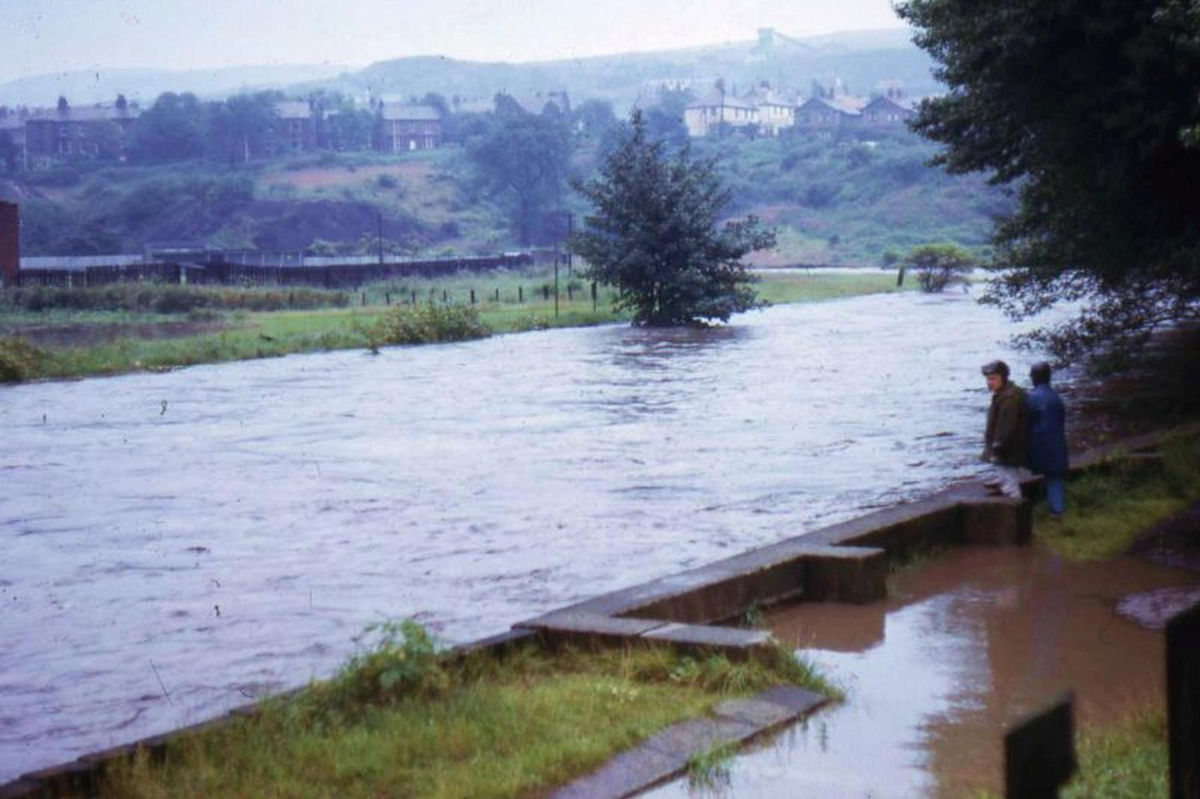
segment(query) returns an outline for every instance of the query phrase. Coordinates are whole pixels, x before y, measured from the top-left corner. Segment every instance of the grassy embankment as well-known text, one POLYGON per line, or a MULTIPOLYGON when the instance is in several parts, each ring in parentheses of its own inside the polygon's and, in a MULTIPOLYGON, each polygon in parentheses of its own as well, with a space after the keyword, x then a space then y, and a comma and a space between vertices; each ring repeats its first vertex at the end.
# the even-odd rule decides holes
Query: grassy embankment
POLYGON ((1073 559, 1094 559, 1116 556, 1127 551, 1136 537, 1159 522, 1180 512, 1200 497, 1200 439, 1182 438, 1169 441, 1161 448, 1161 459, 1129 460, 1114 458, 1111 462, 1068 481, 1066 498, 1067 512, 1060 521, 1051 520, 1043 505, 1035 510, 1034 535, 1065 557, 1073 559))
MULTIPOLYGON (((489 331, 497 333, 620 321, 625 317, 612 311, 612 293, 601 288, 594 311, 588 283, 561 274, 557 317, 553 295, 553 275, 543 272, 503 273, 398 281, 348 293, 275 289, 247 290, 164 287, 120 287, 72 292, 108 292, 107 298, 91 302, 67 299, 66 290, 22 290, 23 299, 0 296, 0 382, 110 374, 283 355, 290 353, 371 346, 371 331, 390 308, 411 299, 466 304, 473 289, 480 318, 489 331), (24 347, 13 337, 49 329, 64 333, 79 332, 78 342, 67 346, 24 347), (159 337, 170 325, 194 325, 196 334, 159 337), (106 341, 106 331, 122 333, 116 340, 106 341), (30 303, 31 292, 41 292, 41 300, 30 303)), ((859 274, 794 273, 767 275, 759 286, 761 298, 774 303, 803 302, 895 290, 892 273, 869 271, 859 274)))
POLYGON ((109 771, 101 796, 144 799, 163 797, 462 797, 510 797, 530 795, 586 773, 618 752, 678 720, 703 715, 718 700, 782 683, 800 684, 832 695, 836 693, 790 652, 778 648, 754 661, 735 663, 717 655, 697 660, 660 647, 586 652, 570 650, 551 656, 530 645, 500 659, 485 652, 454 663, 439 657, 419 626, 384 625, 384 638, 373 652, 352 659, 342 673, 328 682, 314 684, 297 697, 263 703, 260 714, 174 743, 164 764, 142 756, 109 771))

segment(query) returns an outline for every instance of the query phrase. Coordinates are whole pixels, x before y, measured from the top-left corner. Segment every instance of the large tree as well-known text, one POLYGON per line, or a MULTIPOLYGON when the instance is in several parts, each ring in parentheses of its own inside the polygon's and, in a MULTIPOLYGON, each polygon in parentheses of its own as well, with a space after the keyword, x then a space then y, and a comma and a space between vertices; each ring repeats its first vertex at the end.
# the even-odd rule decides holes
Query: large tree
POLYGON ((138 119, 130 150, 134 160, 142 162, 168 162, 203 157, 206 144, 206 111, 196 97, 190 93, 165 92, 158 97, 153 106, 145 111, 138 119))
POLYGON ((509 97, 507 105, 501 105, 498 95, 498 110, 486 134, 472 141, 468 150, 484 181, 497 199, 512 205, 515 227, 522 244, 529 244, 540 238, 549 212, 558 205, 566 180, 571 148, 571 139, 567 125, 557 116, 527 114, 509 97))
POLYGON ((936 160, 953 172, 985 171, 1020 194, 1018 211, 996 222, 994 266, 1007 269, 988 295, 1016 317, 1035 313, 1061 299, 1084 300, 1086 311, 1072 323, 1041 331, 1034 339, 1049 345, 1064 360, 1102 349, 1120 355, 1134 350, 1158 326, 1200 316, 1200 157, 1195 134, 1200 120, 1200 10, 1194 0, 1037 0, 901 0, 897 12, 917 28, 916 42, 934 57, 949 93, 922 103, 914 128, 946 147, 936 160))
POLYGON ((574 185, 594 206, 594 213, 585 217, 585 227, 570 238, 567 246, 587 262, 586 276, 618 288, 618 307, 632 310, 635 323, 658 326, 692 324, 711 319, 726 320, 733 314, 756 306, 752 277, 741 260, 748 252, 774 246, 774 233, 762 230, 754 216, 719 224, 731 194, 720 182, 715 161, 693 158, 687 145, 672 151, 666 142, 650 137, 642 113, 634 111, 628 132, 600 164, 598 178, 574 185))

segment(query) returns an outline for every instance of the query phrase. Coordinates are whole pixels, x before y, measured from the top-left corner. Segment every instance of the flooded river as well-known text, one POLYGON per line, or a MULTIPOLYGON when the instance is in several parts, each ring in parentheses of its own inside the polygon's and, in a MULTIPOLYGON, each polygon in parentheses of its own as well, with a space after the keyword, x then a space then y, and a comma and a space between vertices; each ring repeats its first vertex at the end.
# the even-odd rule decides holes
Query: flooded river
POLYGON ((620 326, 539 332, 453 345, 317 354, 123 377, 0 388, 0 740, 0 780, 90 751, 207 718, 269 691, 328 674, 351 653, 363 625, 388 617, 416 616, 449 642, 469 640, 562 605, 742 551, 924 493, 974 473, 987 398, 978 365, 1001 355, 1023 376, 1031 359, 1011 353, 1004 343, 1013 326, 968 296, 902 294, 774 308, 711 330, 649 331, 620 326))

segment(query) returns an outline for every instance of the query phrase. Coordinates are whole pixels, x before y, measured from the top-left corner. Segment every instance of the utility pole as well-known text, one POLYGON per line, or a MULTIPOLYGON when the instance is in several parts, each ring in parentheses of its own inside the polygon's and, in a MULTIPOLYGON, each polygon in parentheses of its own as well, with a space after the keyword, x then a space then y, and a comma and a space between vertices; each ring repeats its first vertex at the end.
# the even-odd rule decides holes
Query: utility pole
MULTIPOLYGON (((566 257, 568 273, 569 277, 573 275, 573 254, 568 248, 566 252, 566 257)), ((573 220, 574 214, 571 212, 567 212, 567 237, 570 238, 573 232, 573 220)))
POLYGON ((380 266, 384 265, 384 259, 382 237, 382 215, 381 211, 377 211, 377 238, 378 260, 380 266))

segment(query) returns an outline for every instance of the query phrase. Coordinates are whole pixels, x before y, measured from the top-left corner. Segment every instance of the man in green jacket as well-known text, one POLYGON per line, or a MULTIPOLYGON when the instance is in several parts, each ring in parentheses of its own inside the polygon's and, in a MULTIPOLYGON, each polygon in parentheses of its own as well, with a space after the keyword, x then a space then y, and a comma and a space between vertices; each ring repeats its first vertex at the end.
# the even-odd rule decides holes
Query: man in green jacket
POLYGON ((987 381, 988 389, 993 394, 988 412, 983 460, 992 464, 995 471, 994 477, 986 483, 1007 497, 1021 498, 1020 481, 1030 475, 1025 468, 1027 451, 1028 425, 1025 392, 1009 380, 1010 369, 1003 361, 997 360, 984 365, 981 370, 987 381))

